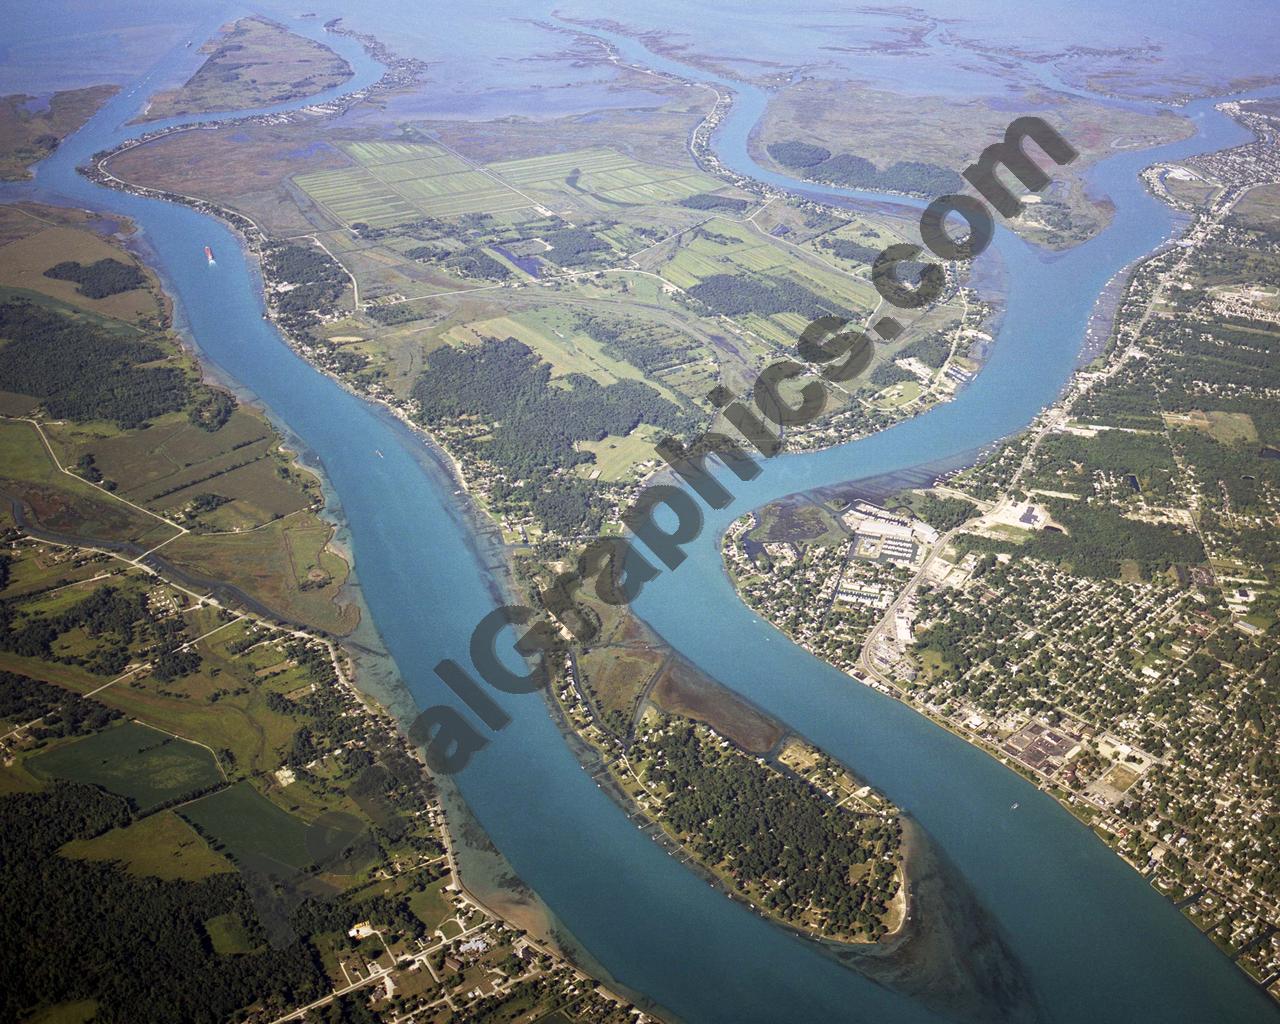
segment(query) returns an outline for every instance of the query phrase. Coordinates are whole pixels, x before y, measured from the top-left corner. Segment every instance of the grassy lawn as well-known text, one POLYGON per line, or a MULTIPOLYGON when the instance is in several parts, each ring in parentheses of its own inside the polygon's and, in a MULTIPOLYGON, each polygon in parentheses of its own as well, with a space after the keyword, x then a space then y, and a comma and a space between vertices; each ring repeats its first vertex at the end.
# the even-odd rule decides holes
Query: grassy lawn
POLYGON ((1116 765, 1111 770, 1104 781, 1118 791, 1125 792, 1141 777, 1139 773, 1123 765, 1116 765))
POLYGON ((89 840, 73 840, 59 851, 62 855, 84 860, 115 861, 135 875, 156 877, 165 880, 197 880, 214 874, 232 871, 233 867, 225 858, 211 850, 205 841, 173 811, 163 811, 146 817, 123 828, 115 829, 89 840))
POLYGON ((132 324, 155 317, 164 310, 166 301, 153 274, 126 249, 83 225, 91 218, 81 211, 47 207, 34 208, 25 204, 0 212, 0 231, 9 240, 0 246, 0 287, 44 296, 62 306, 89 314, 96 320, 107 319, 132 324), (146 279, 144 286, 97 299, 82 294, 75 282, 46 277, 44 272, 59 263, 70 261, 88 265, 103 259, 112 259, 141 269, 146 279))
POLYGON ((608 435, 599 442, 586 441, 577 443, 579 449, 590 451, 596 456, 596 463, 579 467, 580 474, 586 476, 597 474, 596 478, 606 482, 615 482, 629 478, 637 465, 656 458, 654 445, 661 437, 663 432, 648 424, 641 424, 626 437, 608 435))
POLYGON ((412 893, 408 901, 411 912, 429 928, 434 930, 444 920, 452 914, 452 908, 443 890, 449 879, 444 877, 431 884, 421 891, 412 893))
POLYGON ((1259 435, 1251 416, 1245 413, 1218 411, 1195 411, 1188 413, 1162 413, 1167 426, 1201 430, 1222 444, 1253 443, 1259 441, 1259 435))
POLYGON ((927 648, 919 653, 918 657, 922 667, 931 679, 946 677, 951 667, 939 650, 927 648))
POLYGON ((45 1009, 26 1020, 23 1024, 87 1024, 94 1019, 97 1013, 98 1003, 93 999, 62 1003, 45 1009))
POLYGON ((253 952, 255 948, 251 942, 248 931, 239 916, 233 913, 227 913, 216 916, 204 921, 204 927, 215 952, 221 955, 239 954, 253 952))
POLYGON ((27 766, 36 776, 60 778, 98 785, 132 800, 142 811, 222 782, 223 776, 208 750, 137 723, 126 723, 39 753, 28 759, 27 766))

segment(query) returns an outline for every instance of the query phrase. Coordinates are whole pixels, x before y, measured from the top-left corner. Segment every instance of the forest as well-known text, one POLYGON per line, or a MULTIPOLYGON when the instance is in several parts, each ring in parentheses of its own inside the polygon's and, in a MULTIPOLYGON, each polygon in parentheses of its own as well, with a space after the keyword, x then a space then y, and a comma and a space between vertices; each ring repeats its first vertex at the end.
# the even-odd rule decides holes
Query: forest
POLYGON ((1038 451, 1038 464, 1032 485, 1052 489, 1091 494, 1093 473, 1103 472, 1115 475, 1133 475, 1147 498, 1166 500, 1173 496, 1175 465, 1171 449, 1165 434, 1143 434, 1127 431, 1103 431, 1089 438, 1068 434, 1058 434, 1044 439, 1038 451))
MULTIPOLYGON (((488 439, 472 442, 472 451, 506 473, 513 482, 528 479, 538 491, 545 487, 550 473, 595 459, 591 453, 577 450, 578 441, 598 441, 607 435, 626 436, 642 421, 678 434, 696 427, 693 416, 641 381, 622 380, 606 387, 585 375, 573 374, 557 379, 558 386, 551 386, 551 367, 518 339, 509 338, 462 349, 445 347, 433 352, 414 386, 413 397, 420 403, 423 421, 429 425, 471 416, 494 425, 488 439)), ((540 500, 539 505, 550 510, 552 504, 577 499, 578 487, 566 485, 540 500)), ((514 482, 503 496, 512 497, 518 485, 514 482)))
POLYGON ((338 302, 349 283, 346 273, 337 262, 315 247, 290 243, 278 243, 270 246, 264 253, 264 260, 269 266, 272 278, 293 287, 275 293, 274 300, 280 311, 309 323, 313 318, 308 315, 315 311, 326 311, 338 302))
POLYGON ((1204 550, 1197 536, 1188 531, 1169 526, 1130 519, 1111 508, 1089 506, 1079 502, 1061 499, 1047 499, 1048 508, 1054 519, 1064 525, 1069 532, 1037 531, 1019 548, 1022 554, 1054 563, 1080 576, 1100 578, 1118 578, 1123 560, 1137 563, 1144 578, 1166 571, 1174 565, 1194 565, 1205 561, 1204 550))
POLYGON ((19 300, 0 304, 0 337, 7 342, 0 348, 0 376, 7 389, 38 398, 50 416, 57 419, 108 420, 125 429, 139 427, 150 418, 183 409, 191 397, 185 373, 174 367, 141 367, 145 363, 166 359, 169 353, 156 344, 19 300))
POLYGON ((677 205, 693 209, 704 210, 715 210, 733 213, 742 212, 751 204, 746 200, 717 195, 712 193, 701 193, 681 199, 677 205))
POLYGON ((800 923, 803 910, 811 906, 825 919, 828 933, 879 938, 886 930, 883 918, 898 887, 895 868, 900 839, 900 823, 870 815, 859 815, 831 806, 803 781, 762 766, 755 759, 722 749, 716 737, 699 737, 698 727, 684 720, 667 719, 662 728, 636 740, 633 757, 648 765, 647 777, 668 792, 663 819, 672 827, 690 837, 689 844, 702 861, 727 868, 744 891, 767 892, 763 904, 786 920, 800 923))
POLYGON ((793 280, 777 277, 744 277, 726 274, 713 274, 687 290, 689 294, 718 313, 730 317, 752 314, 766 316, 789 312, 797 313, 811 320, 825 315, 852 316, 849 311, 823 300, 793 280))
POLYGON ((79 293, 94 300, 143 287, 147 278, 138 267, 110 258, 105 258, 87 265, 74 261, 63 261, 45 271, 43 276, 75 282, 79 293))
POLYGON ((37 744, 56 738, 84 735, 102 729, 121 716, 121 712, 59 686, 6 671, 0 671, 0 721, 8 723, 25 723, 41 720, 29 730, 37 744))
POLYGON ((550 260, 561 266, 578 266, 590 262, 594 253, 611 249, 608 243, 598 237, 586 228, 576 227, 569 227, 541 234, 541 239, 551 246, 550 250, 542 254, 542 258, 550 260))
POLYGON ((912 503, 912 511, 915 516, 941 532, 947 532, 979 514, 979 509, 972 503, 962 498, 947 496, 939 497, 929 493, 916 498, 912 503))
POLYGON ((219 874, 197 881, 169 881, 130 874, 116 863, 74 859, 59 854, 59 848, 72 839, 89 839, 132 820, 126 801, 89 785, 58 783, 41 792, 0 796, 0 885, 6 897, 0 904, 0 942, 7 951, 22 950, 24 955, 0 958, 0 1020, 27 1020, 43 1006, 86 999, 96 999, 98 1024, 165 1024, 177 1020, 201 1024, 221 1024, 242 1007, 261 999, 278 1008, 316 997, 329 988, 318 955, 310 945, 299 942, 277 951, 266 944, 253 907, 238 874, 219 874), (204 923, 227 913, 235 916, 248 933, 250 951, 230 956, 214 953, 204 923), (67 968, 73 950, 74 969, 67 968))
POLYGON ((901 192, 915 195, 932 196, 959 191, 965 182, 957 172, 937 165, 916 161, 898 161, 882 171, 871 160, 852 154, 832 154, 822 147, 793 140, 772 144, 767 147, 769 155, 780 164, 806 172, 805 177, 842 186, 881 191, 901 192))

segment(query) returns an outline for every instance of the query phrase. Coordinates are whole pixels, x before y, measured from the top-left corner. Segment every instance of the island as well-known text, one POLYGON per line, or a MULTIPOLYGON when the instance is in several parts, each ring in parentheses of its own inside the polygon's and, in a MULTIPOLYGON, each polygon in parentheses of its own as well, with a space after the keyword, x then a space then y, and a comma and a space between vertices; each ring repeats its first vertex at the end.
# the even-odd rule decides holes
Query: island
POLYGON ((182 86, 154 94, 140 120, 151 121, 201 113, 229 111, 280 104, 337 87, 352 77, 352 67, 329 47, 298 34, 265 17, 258 15, 242 18, 224 27, 218 36, 200 48, 208 57, 201 66, 182 86))

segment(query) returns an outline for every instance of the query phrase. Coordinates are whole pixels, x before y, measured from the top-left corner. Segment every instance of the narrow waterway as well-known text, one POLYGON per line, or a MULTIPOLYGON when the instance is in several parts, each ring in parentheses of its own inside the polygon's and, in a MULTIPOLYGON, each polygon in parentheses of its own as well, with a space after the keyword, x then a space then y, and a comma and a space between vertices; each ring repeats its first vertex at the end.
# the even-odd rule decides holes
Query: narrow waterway
MULTIPOLYGON (((1099 166, 1093 181, 1117 203, 1116 221, 1101 237, 1067 255, 1046 259, 1005 233, 999 243, 1010 291, 1004 326, 985 370, 957 401, 880 435, 818 454, 777 459, 724 513, 716 513, 681 570, 650 586, 639 603, 640 613, 693 662, 801 731, 897 801, 930 833, 990 913, 1036 991, 1046 1019, 1061 1021, 1252 1021, 1275 1019, 1270 1003, 1170 906, 1058 806, 989 758, 910 711, 816 661, 748 612, 732 592, 721 569, 717 534, 733 516, 789 492, 909 467, 977 448, 1024 425, 1059 392, 1071 370, 1094 299, 1111 274, 1165 239, 1173 221, 1136 183, 1136 172, 1156 155, 1177 156, 1239 142, 1243 133, 1203 103, 1193 109, 1201 135, 1160 152, 1119 156, 1099 166)), ((75 174, 77 163, 147 128, 124 127, 155 81, 196 59, 180 49, 111 103, 40 168, 34 188, 5 189, 0 197, 34 196, 127 215, 137 222, 202 356, 262 403, 326 474, 342 510, 367 606, 418 705, 455 701, 430 670, 444 656, 467 664, 469 633, 495 601, 485 557, 455 503, 451 484, 414 435, 383 411, 347 393, 293 354, 264 319, 260 282, 229 229, 192 209, 103 190, 75 174), (218 264, 206 265, 203 246, 213 246, 218 264)), ((912 1001, 837 965, 709 888, 643 835, 579 768, 536 695, 498 698, 513 720, 458 778, 462 793, 497 847, 596 958, 620 980, 691 1022, 927 1021, 939 1018, 912 1001)), ((741 104, 715 141, 727 165, 763 178, 746 153, 746 137, 764 100, 737 86, 741 104)), ((325 37, 357 66, 357 87, 380 71, 348 40, 325 37)), ((634 57, 657 67, 662 59, 633 49, 634 57)))

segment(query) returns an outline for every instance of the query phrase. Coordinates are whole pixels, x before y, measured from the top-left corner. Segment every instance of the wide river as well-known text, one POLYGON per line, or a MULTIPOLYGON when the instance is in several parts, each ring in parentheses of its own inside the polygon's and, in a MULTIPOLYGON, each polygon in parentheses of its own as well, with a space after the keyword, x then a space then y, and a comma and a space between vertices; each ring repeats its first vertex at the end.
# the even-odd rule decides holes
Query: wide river
MULTIPOLYGON (((804 653, 748 611, 737 599, 722 570, 717 536, 733 517, 787 493, 956 457, 1021 428, 1060 392, 1080 351, 1087 319, 1107 279, 1170 236, 1174 219, 1137 182, 1146 163, 1240 143, 1246 134, 1204 101, 1187 108, 1200 130, 1195 138, 1155 151, 1121 154, 1098 165, 1090 180, 1117 205, 1115 221, 1101 236, 1063 256, 1045 257, 1004 231, 998 242, 1009 293, 1004 324, 984 371, 955 401, 883 433, 816 454, 774 459, 752 485, 733 483, 734 505, 715 514, 684 565, 647 589, 637 608, 683 655, 835 755, 909 812, 935 840, 996 922, 1051 1020, 1066 1022, 1243 1022, 1275 1019, 1270 1002, 1173 908, 1052 800, 963 741, 804 653)), ((199 58, 180 47, 122 92, 39 169, 35 187, 6 188, 2 198, 30 196, 126 215, 136 221, 176 301, 180 319, 205 358, 238 387, 255 396, 326 474, 348 529, 366 606, 419 706, 454 699, 430 670, 444 656, 467 664, 470 630, 494 603, 491 577, 447 480, 413 435, 382 410, 347 393, 292 353, 264 319, 260 279, 226 226, 189 208, 97 188, 74 171, 89 156, 145 129, 125 126, 150 90, 199 58), (205 244, 217 254, 216 268, 205 264, 205 244)), ((581 943, 619 980, 690 1022, 932 1021, 939 1017, 843 968, 709 888, 645 837, 580 768, 536 695, 500 700, 514 721, 457 778, 463 796, 495 844, 581 943)), ((746 153, 746 138, 766 99, 761 91, 734 84, 738 102, 715 142, 727 165, 775 185, 796 184, 758 168, 746 153)), ((625 39, 614 39, 630 60, 706 81, 708 74, 672 64, 625 39)), ((380 70, 347 40, 327 37, 358 69, 357 85, 373 81, 380 70)), ((860 195, 804 186, 840 200, 860 195)), ((319 36, 314 21, 299 29, 319 36)))

